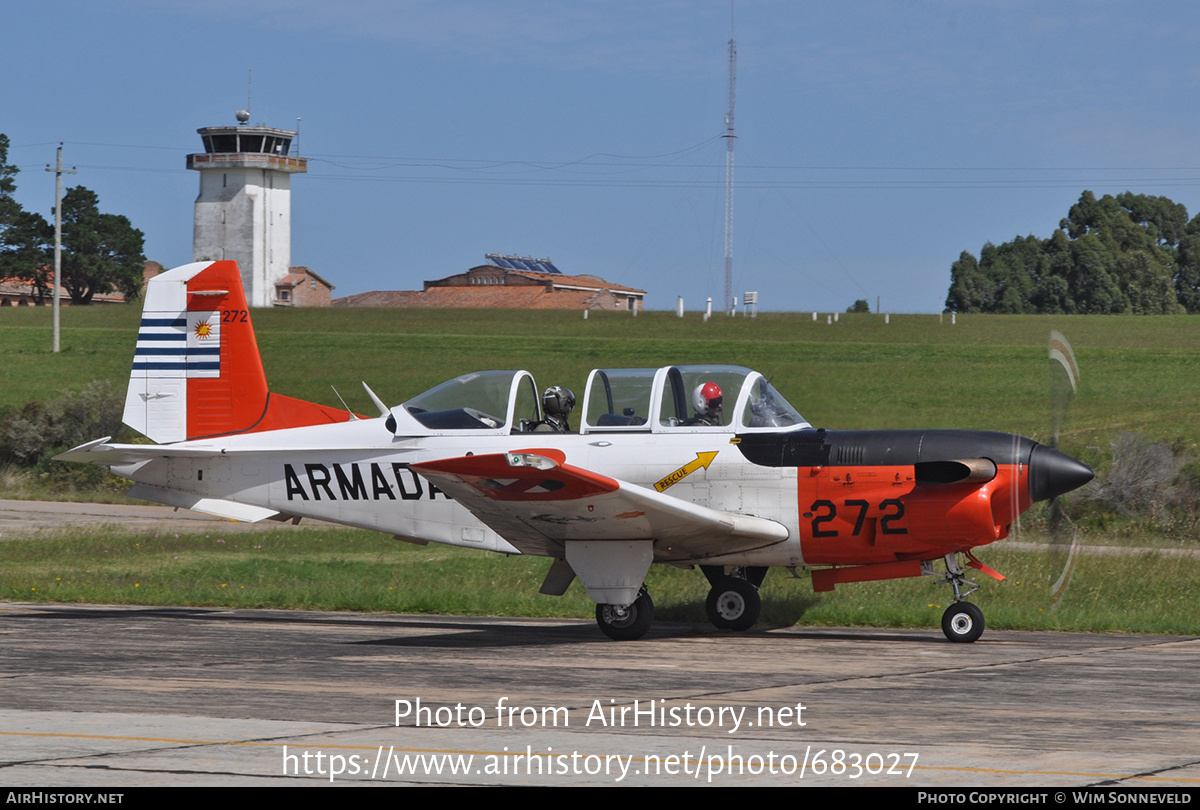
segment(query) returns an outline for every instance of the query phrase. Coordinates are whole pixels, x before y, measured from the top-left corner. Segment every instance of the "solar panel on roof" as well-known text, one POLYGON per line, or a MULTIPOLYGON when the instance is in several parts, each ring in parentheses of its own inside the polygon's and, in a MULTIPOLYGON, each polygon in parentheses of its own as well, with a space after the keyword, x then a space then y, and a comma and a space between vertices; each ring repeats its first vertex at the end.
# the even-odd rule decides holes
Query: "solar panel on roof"
POLYGON ((548 259, 541 260, 530 257, 509 256, 502 254, 485 254, 485 258, 495 266, 505 269, 543 273, 562 274, 548 259))

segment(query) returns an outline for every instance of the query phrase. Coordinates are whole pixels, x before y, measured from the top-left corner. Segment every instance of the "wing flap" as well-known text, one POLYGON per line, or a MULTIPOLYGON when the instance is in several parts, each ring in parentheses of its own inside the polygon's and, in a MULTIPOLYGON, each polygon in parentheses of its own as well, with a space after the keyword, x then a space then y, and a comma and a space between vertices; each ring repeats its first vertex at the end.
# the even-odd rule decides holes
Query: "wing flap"
POLYGON ((562 542, 576 540, 602 541, 655 540, 655 560, 662 561, 694 560, 773 545, 789 538, 788 529, 776 521, 709 508, 565 463, 565 457, 559 450, 533 449, 507 453, 461 457, 414 464, 410 468, 456 499, 488 526, 526 553, 561 554, 562 542))

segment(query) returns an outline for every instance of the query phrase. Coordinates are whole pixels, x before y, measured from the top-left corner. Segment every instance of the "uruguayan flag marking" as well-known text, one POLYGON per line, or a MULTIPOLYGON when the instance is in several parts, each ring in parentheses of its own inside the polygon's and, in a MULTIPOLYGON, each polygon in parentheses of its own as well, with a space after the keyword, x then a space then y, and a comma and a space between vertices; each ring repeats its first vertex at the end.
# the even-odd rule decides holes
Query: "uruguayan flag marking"
POLYGON ((220 319, 221 315, 219 311, 187 312, 188 325, 186 344, 187 374, 188 378, 213 377, 220 377, 220 319))
POLYGON ((148 313, 144 315, 140 325, 132 373, 132 377, 180 377, 195 378, 220 376, 220 311, 180 313, 176 315, 161 313, 148 313))

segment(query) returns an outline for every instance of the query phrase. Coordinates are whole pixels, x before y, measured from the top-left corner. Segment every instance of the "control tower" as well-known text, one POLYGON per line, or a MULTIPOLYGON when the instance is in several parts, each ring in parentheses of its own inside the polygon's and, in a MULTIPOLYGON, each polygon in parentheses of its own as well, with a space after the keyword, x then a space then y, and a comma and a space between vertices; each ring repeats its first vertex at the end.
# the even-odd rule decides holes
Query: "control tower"
POLYGON ((200 171, 200 192, 195 202, 193 260, 236 260, 239 265, 248 302, 251 307, 271 307, 275 299, 275 283, 288 273, 290 262, 290 174, 308 171, 305 158, 288 156, 297 132, 269 127, 246 125, 250 114, 245 110, 238 110, 239 125, 208 127, 197 129, 203 140, 204 152, 187 155, 187 168, 200 171))

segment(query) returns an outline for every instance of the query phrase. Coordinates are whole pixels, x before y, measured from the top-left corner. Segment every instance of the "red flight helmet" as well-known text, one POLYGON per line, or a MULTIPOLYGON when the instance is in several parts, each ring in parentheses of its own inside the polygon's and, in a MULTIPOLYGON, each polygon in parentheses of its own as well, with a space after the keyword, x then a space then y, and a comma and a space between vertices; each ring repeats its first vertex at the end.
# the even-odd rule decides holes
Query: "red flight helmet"
POLYGON ((693 393, 693 404, 698 415, 706 416, 711 415, 719 410, 722 404, 723 393, 721 388, 716 383, 709 381, 697 386, 693 393))

